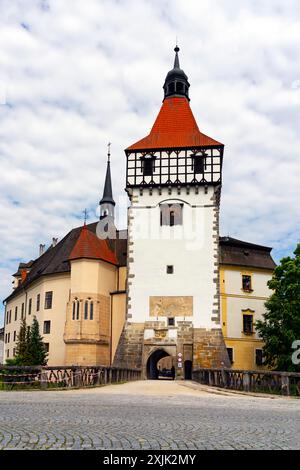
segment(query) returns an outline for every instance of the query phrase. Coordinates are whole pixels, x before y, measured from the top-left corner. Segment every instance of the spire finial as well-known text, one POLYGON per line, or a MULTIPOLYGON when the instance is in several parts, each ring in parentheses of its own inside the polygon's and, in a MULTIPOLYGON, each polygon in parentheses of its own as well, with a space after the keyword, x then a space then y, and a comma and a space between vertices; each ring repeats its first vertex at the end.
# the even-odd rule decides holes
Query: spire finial
POLYGON ((108 146, 108 155, 107 153, 108 157, 108 162, 110 162, 110 158, 111 152, 110 153, 111 148, 111 144, 109 141, 108 146))
POLYGON ((87 218, 87 209, 85 208, 84 212, 83 210, 84 218, 84 226, 86 226, 87 218))
POLYGON ((180 50, 180 49, 177 44, 177 39, 176 41, 176 45, 174 49, 175 53, 175 55, 174 68, 180 69, 178 68, 180 68, 179 61, 178 53, 180 50))

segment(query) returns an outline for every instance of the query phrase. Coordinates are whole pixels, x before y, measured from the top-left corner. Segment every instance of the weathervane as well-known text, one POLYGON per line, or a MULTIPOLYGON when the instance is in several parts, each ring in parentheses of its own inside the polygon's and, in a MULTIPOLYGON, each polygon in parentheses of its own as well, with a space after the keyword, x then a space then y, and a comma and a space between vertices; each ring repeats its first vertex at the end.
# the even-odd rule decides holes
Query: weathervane
POLYGON ((86 225, 87 219, 87 210, 86 208, 83 212, 84 216, 84 225, 86 225))

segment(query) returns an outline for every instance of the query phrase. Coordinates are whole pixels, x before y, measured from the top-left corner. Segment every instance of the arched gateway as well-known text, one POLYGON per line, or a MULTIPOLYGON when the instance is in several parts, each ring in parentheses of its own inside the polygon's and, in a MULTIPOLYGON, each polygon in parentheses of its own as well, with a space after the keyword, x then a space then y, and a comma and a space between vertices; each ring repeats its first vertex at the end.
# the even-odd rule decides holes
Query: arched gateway
POLYGON ((163 349, 157 349, 153 352, 152 352, 148 358, 146 365, 146 373, 147 379, 158 379, 159 377, 158 362, 163 358, 164 358, 171 355, 163 349))

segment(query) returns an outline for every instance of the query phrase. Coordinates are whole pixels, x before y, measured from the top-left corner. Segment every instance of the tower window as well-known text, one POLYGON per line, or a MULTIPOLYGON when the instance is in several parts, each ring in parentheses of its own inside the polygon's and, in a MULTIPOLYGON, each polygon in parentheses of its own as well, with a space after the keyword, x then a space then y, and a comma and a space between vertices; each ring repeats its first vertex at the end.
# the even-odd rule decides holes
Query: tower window
POLYGON ((183 91, 183 83, 179 82, 177 82, 176 85, 176 91, 180 93, 184 92, 183 91))
POLYGON ((170 93, 174 93, 175 91, 175 83, 173 82, 171 82, 168 87, 168 92, 170 93))
POLYGON ((93 320, 93 302, 91 302, 90 305, 90 320, 93 320))
POLYGON ((152 176, 154 171, 155 171, 155 167, 154 162, 155 164, 155 158, 151 155, 145 155, 145 156, 141 158, 143 175, 146 176, 152 176))
POLYGON ((18 308, 16 305, 15 310, 15 321, 17 321, 18 312, 18 308))
POLYGON ((191 155, 192 159, 192 168, 194 172, 194 174, 203 174, 205 169, 206 169, 206 156, 207 156, 203 151, 202 153, 194 154, 191 155))
POLYGON ((173 317, 169 317, 168 320, 168 326, 175 326, 175 318, 173 317))
POLYGON ((32 300, 30 297, 28 307, 28 314, 31 315, 32 307, 32 300))
POLYGON ((76 306, 76 320, 79 320, 80 318, 80 303, 77 299, 76 306))
POLYGON ((175 224, 175 213, 172 209, 170 212, 170 226, 174 226, 175 224))
POLYGON ((172 265, 168 265, 167 268, 167 274, 173 274, 174 272, 174 266, 172 265))
POLYGON ((165 225, 170 226, 178 225, 182 225, 182 216, 183 206, 182 204, 178 204, 174 203, 176 204, 161 204, 160 209, 160 224, 161 226, 165 225))

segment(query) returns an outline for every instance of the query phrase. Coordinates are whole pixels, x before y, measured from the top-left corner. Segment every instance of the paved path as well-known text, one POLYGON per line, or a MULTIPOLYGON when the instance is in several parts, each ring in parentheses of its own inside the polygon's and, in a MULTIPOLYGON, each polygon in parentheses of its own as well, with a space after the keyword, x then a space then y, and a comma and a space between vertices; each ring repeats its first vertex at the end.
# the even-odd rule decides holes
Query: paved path
POLYGON ((262 398, 233 395, 217 395, 189 387, 187 382, 159 381, 143 381, 94 389, 52 392, 0 392, 0 449, 155 449, 289 449, 300 449, 300 400, 277 398, 262 398))

